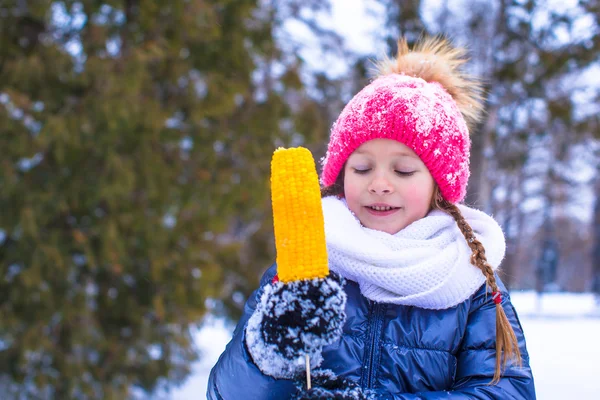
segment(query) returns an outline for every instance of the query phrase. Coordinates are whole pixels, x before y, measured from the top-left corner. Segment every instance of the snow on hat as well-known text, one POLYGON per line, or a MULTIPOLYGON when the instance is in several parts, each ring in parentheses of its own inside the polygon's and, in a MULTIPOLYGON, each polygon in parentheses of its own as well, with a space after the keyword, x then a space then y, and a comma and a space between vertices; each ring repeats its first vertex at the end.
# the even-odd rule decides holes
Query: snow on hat
POLYGON ((395 60, 387 59, 378 64, 378 77, 352 98, 333 125, 327 152, 323 162, 321 181, 324 187, 333 185, 349 156, 364 142, 378 138, 384 138, 396 140, 411 148, 422 160, 434 178, 444 199, 455 204, 464 198, 469 174, 469 156, 470 142, 468 125, 478 121, 482 108, 481 84, 475 79, 459 71, 459 67, 466 62, 464 49, 452 47, 444 38, 429 38, 421 41, 410 51, 405 39, 398 41, 398 54, 395 60))

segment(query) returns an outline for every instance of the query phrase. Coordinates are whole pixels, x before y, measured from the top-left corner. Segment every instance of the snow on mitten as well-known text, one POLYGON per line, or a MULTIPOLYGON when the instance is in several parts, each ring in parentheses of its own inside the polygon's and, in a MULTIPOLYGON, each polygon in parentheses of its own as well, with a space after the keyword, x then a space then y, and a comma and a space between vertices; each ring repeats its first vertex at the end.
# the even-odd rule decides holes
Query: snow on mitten
POLYGON ((331 371, 327 370, 315 370, 312 375, 312 388, 307 390, 306 386, 302 383, 298 388, 298 392, 292 398, 292 400, 322 400, 326 399, 330 400, 369 400, 374 399, 374 395, 362 390, 356 383, 350 380, 338 377, 331 371))
POLYGON ((345 313, 346 295, 343 289, 344 279, 337 274, 331 272, 328 277, 294 281, 285 283, 278 281, 266 286, 255 311, 249 320, 246 329, 246 344, 254 362, 263 373, 276 378, 289 379, 300 378, 305 371, 305 356, 309 355, 311 368, 320 365, 322 361, 321 350, 325 346, 339 340, 346 317, 345 313))

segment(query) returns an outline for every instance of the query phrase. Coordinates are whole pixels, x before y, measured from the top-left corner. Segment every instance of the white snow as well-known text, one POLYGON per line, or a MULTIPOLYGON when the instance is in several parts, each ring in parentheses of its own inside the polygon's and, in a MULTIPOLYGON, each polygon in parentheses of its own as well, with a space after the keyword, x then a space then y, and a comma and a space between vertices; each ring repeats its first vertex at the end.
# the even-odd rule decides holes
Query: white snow
POLYGON ((176 389, 171 392, 171 399, 176 400, 197 400, 206 399, 206 394, 209 374, 211 369, 225 348, 230 339, 235 326, 219 319, 209 319, 201 330, 196 334, 196 343, 201 353, 200 355, 201 359, 193 365, 192 373, 186 383, 181 387, 176 389))
MULTIPOLYGON (((559 293, 545 294, 539 303, 534 292, 516 292, 511 294, 513 303, 519 314, 526 337, 531 365, 536 383, 537 398, 542 400, 567 399, 590 400, 600 398, 600 368, 598 364, 600 357, 600 309, 595 305, 593 294, 579 294, 559 293)), ((198 347, 203 351, 203 358, 193 367, 193 373, 184 386, 171 392, 172 400, 194 400, 205 399, 209 372, 228 342, 233 328, 222 321, 210 319, 196 337, 198 347)))

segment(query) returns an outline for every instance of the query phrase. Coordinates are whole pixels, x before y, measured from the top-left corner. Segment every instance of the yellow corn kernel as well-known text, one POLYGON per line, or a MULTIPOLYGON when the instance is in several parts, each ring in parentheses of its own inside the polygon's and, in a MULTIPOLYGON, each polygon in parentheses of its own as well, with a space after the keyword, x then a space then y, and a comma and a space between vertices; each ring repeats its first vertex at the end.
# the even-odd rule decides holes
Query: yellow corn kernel
POLYGON ((299 147, 288 149, 279 148, 274 152, 271 164, 271 189, 277 261, 277 273, 280 281, 285 282, 304 279, 323 278, 329 274, 327 252, 325 239, 324 224, 319 183, 314 160, 310 151, 305 148, 299 147))

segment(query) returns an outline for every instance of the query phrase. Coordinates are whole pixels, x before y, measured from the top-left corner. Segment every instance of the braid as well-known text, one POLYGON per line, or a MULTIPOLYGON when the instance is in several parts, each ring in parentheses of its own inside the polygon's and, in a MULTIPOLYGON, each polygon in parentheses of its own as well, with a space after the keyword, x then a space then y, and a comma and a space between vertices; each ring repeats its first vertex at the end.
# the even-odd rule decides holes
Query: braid
MULTIPOLYGON (((472 252, 471 259, 471 263, 482 271, 486 279, 486 292, 488 287, 492 289, 492 293, 500 293, 493 270, 491 266, 487 261, 483 244, 476 237, 473 230, 464 217, 457 206, 443 199, 441 193, 436 185, 431 202, 431 209, 438 209, 446 212, 454 218, 466 241, 472 252)), ((516 361, 517 365, 522 366, 521 354, 516 336, 512 327, 506 316, 504 309, 500 303, 496 301, 496 366, 494 375, 490 384, 497 384, 500 380, 502 369, 504 369, 509 358, 516 361)), ((322 188, 321 193, 322 197, 334 195, 340 197, 344 197, 344 179, 343 177, 344 167, 334 184, 328 187, 322 188)))
MULTIPOLYGON (((492 267, 487 261, 484 248, 482 244, 476 237, 471 227, 467 222, 457 206, 435 195, 434 208, 442 210, 450 214, 456 221, 468 244, 472 251, 471 259, 471 263, 480 269, 486 278, 486 290, 489 286, 493 293, 499 292, 495 276, 492 267)), ((500 302, 496 302, 496 366, 494 376, 491 384, 495 384, 499 382, 501 376, 501 372, 509 358, 521 365, 521 356, 516 336, 507 318, 504 310, 500 302)))

